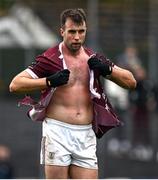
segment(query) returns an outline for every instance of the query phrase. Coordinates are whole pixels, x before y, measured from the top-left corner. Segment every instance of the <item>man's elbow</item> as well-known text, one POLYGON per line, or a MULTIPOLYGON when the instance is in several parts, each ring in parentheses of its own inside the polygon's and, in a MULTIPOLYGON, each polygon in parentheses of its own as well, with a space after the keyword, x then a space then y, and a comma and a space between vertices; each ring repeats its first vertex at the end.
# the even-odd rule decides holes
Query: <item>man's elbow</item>
POLYGON ((133 78, 131 81, 130 79, 129 86, 128 88, 132 90, 134 90, 135 89, 137 85, 137 81, 133 78))
POLYGON ((17 92, 17 87, 15 83, 13 82, 15 81, 12 81, 9 86, 9 91, 12 92, 17 92))
POLYGON ((134 76, 131 72, 129 72, 128 76, 127 80, 128 78, 128 89, 134 90, 136 88, 137 84, 137 82, 134 76))

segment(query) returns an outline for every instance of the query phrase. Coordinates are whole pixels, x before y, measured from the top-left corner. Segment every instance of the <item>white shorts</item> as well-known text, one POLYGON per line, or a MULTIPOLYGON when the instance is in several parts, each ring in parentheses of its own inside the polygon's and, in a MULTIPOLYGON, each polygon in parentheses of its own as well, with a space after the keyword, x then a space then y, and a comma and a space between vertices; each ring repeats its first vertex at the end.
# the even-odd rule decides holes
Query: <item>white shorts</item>
POLYGON ((98 169, 96 153, 96 137, 94 132, 92 129, 92 125, 74 125, 66 123, 56 120, 48 118, 46 118, 43 123, 43 135, 41 145, 41 164, 49 165, 68 166, 71 164, 73 164, 81 167, 93 169, 98 169))

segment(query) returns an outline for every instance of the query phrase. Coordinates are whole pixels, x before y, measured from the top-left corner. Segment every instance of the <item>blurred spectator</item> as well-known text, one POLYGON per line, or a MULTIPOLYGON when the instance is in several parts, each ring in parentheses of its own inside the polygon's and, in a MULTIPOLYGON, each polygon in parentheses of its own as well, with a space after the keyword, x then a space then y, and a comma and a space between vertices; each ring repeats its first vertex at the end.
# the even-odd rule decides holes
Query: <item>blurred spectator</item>
POLYGON ((105 85, 106 92, 113 106, 114 106, 117 113, 117 114, 122 122, 122 126, 113 130, 114 134, 112 139, 108 142, 108 150, 112 155, 121 156, 128 152, 131 146, 131 145, 127 137, 127 132, 126 134, 127 127, 126 129, 128 119, 126 118, 129 118, 128 113, 129 103, 128 92, 127 90, 122 88, 115 84, 110 81, 106 80, 105 85))
MULTIPOLYGON (((132 140, 131 145, 127 140, 125 144, 120 143, 117 145, 119 150, 124 149, 122 150, 126 150, 122 152, 125 152, 132 158, 140 160, 145 160, 143 161, 149 160, 152 158, 153 152, 150 143, 150 131, 149 104, 150 94, 151 90, 150 87, 151 87, 149 82, 147 78, 147 74, 138 56, 137 49, 132 46, 128 46, 130 47, 126 47, 124 53, 119 56, 118 56, 116 64, 120 66, 121 67, 128 69, 133 73, 137 81, 137 86, 135 90, 130 92, 128 96, 130 105, 129 108, 131 115, 132 121, 132 140), (128 148, 123 147, 126 145, 128 148)), ((120 115, 123 120, 125 117, 122 112, 120 115)), ((120 107, 116 108, 120 111, 120 107)), ((115 147, 116 145, 116 140, 115 142, 115 147)))
POLYGON ((11 156, 11 153, 9 148, 3 145, 0 145, 0 179, 12 179, 13 177, 13 168, 10 161, 11 159, 10 160, 11 156))
POLYGON ((150 160, 152 157, 153 151, 152 153, 150 134, 150 113, 148 104, 151 90, 150 92, 150 83, 146 80, 145 75, 143 71, 142 72, 138 70, 137 75, 138 75, 137 80, 137 87, 135 91, 131 92, 130 96, 132 112, 133 112, 133 136, 132 143, 134 147, 132 152, 132 156, 136 156, 137 159, 144 160, 150 160))

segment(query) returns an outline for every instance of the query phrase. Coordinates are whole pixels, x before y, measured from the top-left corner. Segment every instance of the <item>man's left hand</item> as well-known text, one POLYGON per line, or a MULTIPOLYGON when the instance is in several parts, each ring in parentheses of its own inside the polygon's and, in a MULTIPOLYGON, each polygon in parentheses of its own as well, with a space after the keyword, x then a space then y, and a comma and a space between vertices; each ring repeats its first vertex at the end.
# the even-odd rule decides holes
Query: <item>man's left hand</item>
POLYGON ((112 72, 112 67, 109 65, 102 62, 99 58, 95 57, 91 57, 88 61, 89 68, 93 70, 94 70, 98 69, 99 70, 101 75, 105 77, 108 75, 110 75, 112 72))

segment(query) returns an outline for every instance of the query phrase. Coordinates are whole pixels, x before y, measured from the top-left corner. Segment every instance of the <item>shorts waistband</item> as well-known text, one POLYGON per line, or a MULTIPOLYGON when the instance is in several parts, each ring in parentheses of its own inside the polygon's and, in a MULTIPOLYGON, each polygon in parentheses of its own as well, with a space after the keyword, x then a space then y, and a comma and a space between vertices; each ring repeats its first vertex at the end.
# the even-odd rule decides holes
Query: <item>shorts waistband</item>
POLYGON ((44 121, 47 125, 47 122, 49 124, 56 125, 68 128, 80 130, 87 130, 92 128, 92 124, 85 125, 81 125, 71 124, 64 122, 54 119, 46 117, 44 121))

